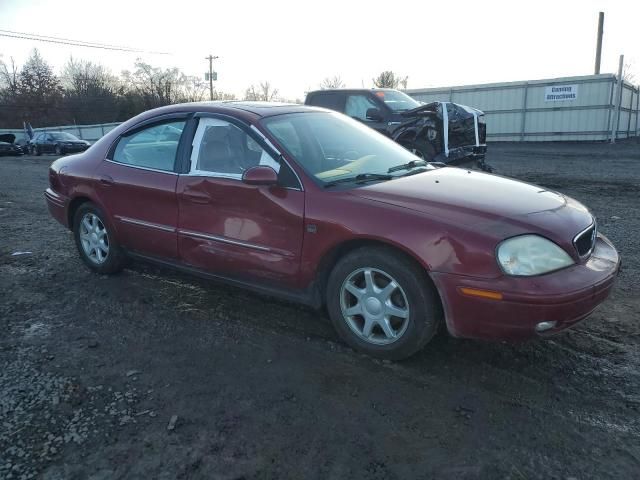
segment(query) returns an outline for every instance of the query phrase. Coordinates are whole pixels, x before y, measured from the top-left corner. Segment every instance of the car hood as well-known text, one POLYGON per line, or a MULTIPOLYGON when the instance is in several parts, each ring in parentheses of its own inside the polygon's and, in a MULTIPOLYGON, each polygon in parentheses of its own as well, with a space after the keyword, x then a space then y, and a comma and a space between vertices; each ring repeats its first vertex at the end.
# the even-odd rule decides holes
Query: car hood
MULTIPOLYGON (((400 112, 400 115, 408 117, 412 117, 424 115, 437 115, 436 111, 434 111, 434 106, 444 102, 430 102, 432 103, 425 104, 406 111, 400 112)), ((483 116, 484 112, 478 109, 464 105, 460 104, 453 104, 459 106, 467 112, 471 114, 476 113, 483 116)))
POLYGON ((523 233, 538 233, 562 243, 570 242, 577 233, 587 227, 594 221, 587 208, 569 197, 542 187, 494 175, 454 168, 441 168, 435 170, 351 190, 351 194, 367 199, 413 210, 432 217, 436 217, 457 227, 482 231, 498 240, 523 233))

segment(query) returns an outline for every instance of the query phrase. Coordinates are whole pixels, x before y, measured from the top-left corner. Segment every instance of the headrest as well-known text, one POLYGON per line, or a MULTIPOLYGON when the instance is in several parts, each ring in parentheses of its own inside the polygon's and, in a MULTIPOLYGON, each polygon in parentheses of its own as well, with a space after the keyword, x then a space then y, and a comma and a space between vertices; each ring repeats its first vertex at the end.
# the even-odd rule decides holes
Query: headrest
POLYGON ((229 131, 229 127, 223 126, 209 126, 205 131, 203 138, 203 142, 211 142, 224 141, 228 137, 229 131))

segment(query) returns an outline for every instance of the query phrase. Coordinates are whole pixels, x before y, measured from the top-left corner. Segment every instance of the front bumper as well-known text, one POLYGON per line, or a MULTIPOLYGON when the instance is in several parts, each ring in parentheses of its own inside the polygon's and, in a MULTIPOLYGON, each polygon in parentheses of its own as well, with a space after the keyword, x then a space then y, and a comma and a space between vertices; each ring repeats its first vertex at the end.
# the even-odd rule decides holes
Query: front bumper
POLYGON ((618 253, 606 237, 599 235, 591 256, 584 262, 562 270, 535 277, 514 277, 504 276, 497 279, 484 279, 432 272, 431 276, 439 291, 443 302, 448 330, 454 336, 459 337, 498 340, 523 340, 537 336, 546 336, 565 329, 584 319, 610 295, 621 264, 618 253), (486 299, 463 294, 461 288, 484 290, 502 293, 502 300, 486 299), (536 326, 542 322, 555 322, 553 327, 541 333, 536 332, 536 326))
POLYGON ((478 146, 473 146, 457 147, 449 151, 449 155, 447 157, 443 152, 434 159, 435 161, 444 163, 448 165, 460 167, 474 167, 484 163, 487 147, 486 145, 480 145, 478 146))
POLYGON ((0 149, 0 155, 13 156, 17 156, 22 154, 22 150, 16 147, 14 148, 0 149))

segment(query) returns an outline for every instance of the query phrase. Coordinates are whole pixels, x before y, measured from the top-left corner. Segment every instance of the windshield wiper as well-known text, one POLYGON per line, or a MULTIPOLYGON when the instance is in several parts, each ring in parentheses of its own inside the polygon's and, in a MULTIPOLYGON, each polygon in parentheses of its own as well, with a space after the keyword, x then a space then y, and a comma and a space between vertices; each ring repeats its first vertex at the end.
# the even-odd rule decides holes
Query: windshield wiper
POLYGON ((387 173, 390 173, 401 170, 409 170, 419 166, 427 166, 429 162, 428 162, 424 160, 412 160, 412 161, 399 165, 392 167, 390 167, 387 171, 387 173))
POLYGON ((362 173, 354 176, 342 178, 331 181, 325 184, 324 188, 332 187, 332 186, 343 183, 364 183, 369 181, 384 180, 390 180, 395 177, 388 174, 366 173, 362 173))

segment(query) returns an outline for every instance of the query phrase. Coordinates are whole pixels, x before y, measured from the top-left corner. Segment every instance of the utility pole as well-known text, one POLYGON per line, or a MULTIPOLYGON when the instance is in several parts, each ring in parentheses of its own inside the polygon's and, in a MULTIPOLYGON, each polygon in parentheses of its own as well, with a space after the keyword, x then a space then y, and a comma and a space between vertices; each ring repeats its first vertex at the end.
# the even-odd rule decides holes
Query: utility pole
POLYGON ((611 143, 615 143, 616 140, 620 117, 620 110, 624 85, 622 74, 623 76, 624 55, 620 55, 619 59, 618 80, 618 85, 616 95, 615 115, 612 119, 611 138, 611 143))
POLYGON ((603 35, 604 12, 599 12, 599 17, 597 39, 596 54, 595 63, 595 67, 594 74, 600 74, 601 58, 602 45, 603 35))
POLYGON ((220 58, 217 56, 213 56, 210 54, 209 56, 204 58, 209 60, 209 76, 210 96, 210 100, 213 100, 213 71, 212 64, 213 60, 220 58))

